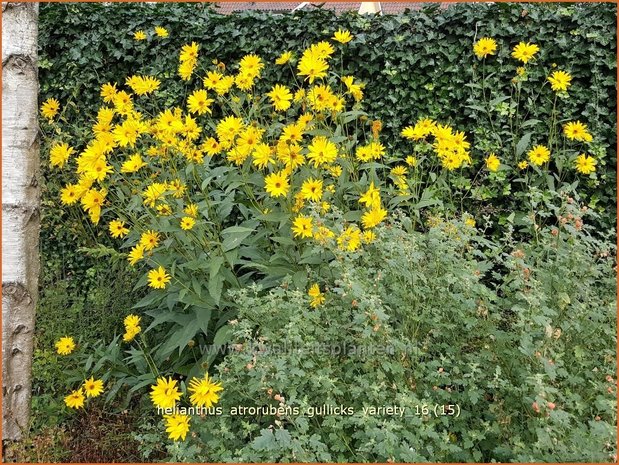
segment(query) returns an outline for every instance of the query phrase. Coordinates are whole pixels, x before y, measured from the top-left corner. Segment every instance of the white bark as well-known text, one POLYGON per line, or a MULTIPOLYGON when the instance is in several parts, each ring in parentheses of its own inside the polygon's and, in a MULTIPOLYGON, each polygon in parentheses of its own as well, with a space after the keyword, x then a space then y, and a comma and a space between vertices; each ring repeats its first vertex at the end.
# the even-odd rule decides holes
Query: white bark
POLYGON ((38 289, 39 259, 38 248, 40 221, 38 176, 39 158, 37 105, 38 85, 37 60, 38 26, 38 3, 2 3, 2 248, 2 323, 3 439, 17 440, 28 430, 31 394, 31 374, 35 312, 38 289))

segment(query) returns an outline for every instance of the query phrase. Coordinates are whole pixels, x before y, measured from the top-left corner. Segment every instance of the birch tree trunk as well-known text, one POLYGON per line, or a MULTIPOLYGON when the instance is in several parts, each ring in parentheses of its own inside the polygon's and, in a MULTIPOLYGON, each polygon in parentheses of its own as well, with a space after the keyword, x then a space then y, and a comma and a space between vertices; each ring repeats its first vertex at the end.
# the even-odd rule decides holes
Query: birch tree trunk
POLYGON ((38 3, 2 3, 2 248, 2 323, 3 439, 18 440, 27 431, 29 419, 31 394, 31 374, 35 312, 38 289, 39 259, 38 241, 40 224, 38 174, 39 162, 38 125, 37 119, 38 109, 37 99, 38 91, 37 57, 38 31, 38 3))

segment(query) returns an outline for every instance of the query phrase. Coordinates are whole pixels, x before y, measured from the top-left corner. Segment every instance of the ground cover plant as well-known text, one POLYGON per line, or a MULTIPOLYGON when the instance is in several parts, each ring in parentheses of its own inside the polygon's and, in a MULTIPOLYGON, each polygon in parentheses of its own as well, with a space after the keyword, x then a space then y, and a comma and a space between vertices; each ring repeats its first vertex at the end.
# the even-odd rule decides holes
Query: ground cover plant
MULTIPOLYGON (((49 177, 61 182, 50 186, 51 202, 90 235, 91 243, 81 250, 93 259, 110 261, 134 287, 127 302, 115 307, 107 334, 65 331, 52 343, 44 338, 40 372, 61 386, 41 404, 64 419, 95 409, 112 408, 141 412, 133 439, 145 458, 191 461, 610 461, 615 453, 615 262, 612 170, 614 122, 601 117, 612 112, 604 97, 591 98, 589 82, 608 87, 608 72, 577 66, 582 56, 556 54, 566 36, 548 45, 516 31, 471 30, 449 48, 467 59, 455 67, 467 80, 441 97, 461 104, 436 106, 433 90, 444 86, 439 78, 426 82, 398 115, 385 113, 384 92, 367 97, 380 80, 366 78, 373 65, 352 59, 371 50, 372 19, 352 16, 336 20, 347 24, 315 32, 317 39, 268 47, 240 41, 249 51, 225 60, 217 53, 226 43, 195 38, 175 45, 174 19, 132 23, 116 36, 125 53, 109 53, 132 71, 109 80, 85 75, 84 85, 96 85, 97 103, 89 92, 78 106, 76 88, 50 87, 41 108, 49 177), (355 347, 361 340, 370 353, 312 353, 311 347, 355 347), (353 414, 307 415, 308 407, 346 405, 353 414), (238 405, 284 409, 282 413, 231 414, 238 405), (405 408, 407 415, 369 414, 362 409, 390 405, 405 408), (270 350, 275 344, 294 345, 280 352, 270 350)), ((483 17, 491 11, 484 6, 439 13, 433 9, 380 23, 398 43, 410 39, 415 21, 431 30, 468 13, 483 17)), ((506 18, 585 18, 584 6, 522 7, 496 5, 506 18)), ((403 69, 389 75, 395 91, 420 82, 408 52, 403 69)), ((256 19, 252 14, 229 20, 207 12, 196 23, 223 28, 256 19)), ((50 292, 51 306, 63 307, 71 302, 50 292)), ((43 69, 58 67, 51 54, 43 69)), ((58 235, 67 229, 50 219, 58 235)), ((94 300, 89 294, 76 311, 94 300)), ((424 46, 442 49, 429 38, 424 46)))
POLYGON ((280 414, 195 417, 191 426, 199 435, 183 444, 177 456, 199 461, 346 461, 359 462, 574 461, 608 461, 614 453, 614 319, 612 260, 600 259, 607 247, 570 226, 555 235, 550 227, 541 231, 538 245, 520 243, 508 234, 499 245, 490 245, 472 228, 461 223, 441 222, 424 234, 414 232, 396 220, 388 227, 379 227, 377 240, 360 254, 338 253, 332 269, 312 276, 318 283, 327 283, 326 301, 313 311, 298 311, 308 305, 308 296, 290 286, 277 289, 265 296, 255 289, 240 293, 240 313, 234 327, 233 351, 217 369, 225 389, 220 404, 223 412, 231 412, 239 403, 280 410, 280 414), (406 416, 395 413, 370 413, 377 405, 406 407, 406 416), (492 263, 506 268, 503 274, 493 277, 481 272, 492 263), (330 414, 323 406, 354 408, 354 413, 330 414), (288 343, 293 350, 276 350, 288 343))

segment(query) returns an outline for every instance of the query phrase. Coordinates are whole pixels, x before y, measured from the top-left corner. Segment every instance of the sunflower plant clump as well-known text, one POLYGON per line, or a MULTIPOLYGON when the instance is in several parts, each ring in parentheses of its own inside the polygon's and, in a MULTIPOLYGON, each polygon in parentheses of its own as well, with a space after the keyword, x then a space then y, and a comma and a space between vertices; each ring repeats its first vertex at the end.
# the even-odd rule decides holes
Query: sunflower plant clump
MULTIPOLYGON (((285 52, 274 62, 287 67, 294 86, 279 83, 260 92, 260 77, 266 62, 255 54, 245 56, 231 72, 220 62, 199 69, 199 45, 192 42, 181 49, 176 77, 189 83, 184 104, 161 109, 157 97, 163 93, 160 78, 138 75, 127 78, 124 89, 117 83, 105 83, 101 88, 102 105, 90 130, 92 136, 80 142, 63 140, 62 132, 50 149, 50 162, 54 167, 73 169, 77 180, 63 187, 60 202, 81 207, 93 224, 106 226, 131 265, 145 268, 144 278, 137 284, 154 289, 136 308, 153 307, 165 300, 167 310, 194 315, 194 334, 188 333, 186 324, 178 328, 159 349, 161 355, 169 355, 176 349, 182 349, 199 330, 211 335, 222 328, 231 305, 224 290, 256 280, 269 287, 288 274, 296 274, 298 284, 304 285, 300 272, 317 259, 306 252, 308 244, 330 240, 341 250, 354 252, 373 239, 372 229, 386 219, 391 199, 412 199, 407 175, 417 163, 412 156, 392 167, 385 146, 380 142, 381 121, 371 121, 360 108, 364 85, 352 76, 335 73, 334 53, 353 38, 348 31, 337 31, 332 40, 313 44, 296 58, 294 52, 285 52), (343 211, 346 221, 335 225, 329 215, 334 208, 343 211)), ((435 137, 435 158, 427 163, 450 170, 472 164, 465 134, 423 118, 417 125, 402 132, 406 135, 414 129, 435 137)), ((53 119, 58 109, 57 103, 44 105, 44 114, 53 119)), ((150 311, 151 316, 164 320, 166 312, 150 311)))
MULTIPOLYGON (((58 123, 61 104, 52 98, 40 110, 54 130, 50 147, 50 165, 74 173, 73 181, 62 188, 59 201, 68 207, 81 209, 92 224, 106 229, 129 264, 144 272, 135 289, 150 288, 150 292, 133 307, 137 313, 126 316, 122 343, 130 353, 129 362, 135 372, 123 382, 134 390, 151 384, 151 401, 159 409, 174 409, 185 391, 190 393, 190 405, 209 407, 217 402, 221 386, 203 373, 217 358, 217 352, 195 350, 206 345, 219 348, 228 342, 237 307, 229 291, 256 284, 267 290, 280 284, 285 277, 308 295, 308 310, 325 304, 324 286, 308 282, 308 269, 327 267, 341 254, 359 255, 376 240, 375 228, 390 222, 395 210, 404 210, 417 230, 431 226, 430 206, 438 213, 465 220, 468 227, 475 227, 475 220, 458 199, 470 195, 470 179, 489 184, 511 172, 526 184, 554 177, 553 169, 570 169, 586 176, 595 176, 596 158, 588 149, 593 138, 582 121, 559 122, 553 114, 554 133, 523 136, 515 146, 492 152, 475 146, 468 135, 444 121, 424 115, 401 129, 401 145, 387 148, 380 139, 384 122, 371 119, 363 109, 364 83, 343 69, 343 58, 354 35, 342 29, 303 50, 289 50, 268 59, 253 52, 236 63, 222 63, 194 41, 181 48, 173 75, 159 76, 137 73, 121 83, 105 82, 100 89, 102 103, 96 115, 88 116, 89 127, 79 139, 69 137, 58 123), (260 79, 266 66, 283 67, 287 81, 267 84, 260 79), (185 82, 185 95, 170 95, 165 88, 168 80, 185 82), (178 385, 178 376, 192 380, 187 387, 178 385), (150 325, 142 330, 142 317, 149 317, 150 325)), ((172 440, 185 440, 191 417, 175 412, 163 414, 168 433, 172 440)), ((522 65, 521 78, 535 61, 539 46, 521 42, 513 48, 512 57, 522 65)), ((540 90, 559 95, 568 92, 571 78, 567 71, 558 70, 548 76, 549 89, 540 90)), ((473 53, 481 60, 490 60, 500 46, 490 37, 473 43, 473 53)), ((75 408, 83 407, 82 389, 73 392, 66 405, 75 408)), ((100 394, 104 388, 91 378, 83 388, 100 394)), ((154 34, 160 38, 168 38, 168 31, 159 25, 154 34)), ((136 42, 148 39, 143 30, 133 32, 136 42)), ((58 350, 71 351, 65 341, 58 350)), ((531 218, 529 227, 541 219, 531 218)))

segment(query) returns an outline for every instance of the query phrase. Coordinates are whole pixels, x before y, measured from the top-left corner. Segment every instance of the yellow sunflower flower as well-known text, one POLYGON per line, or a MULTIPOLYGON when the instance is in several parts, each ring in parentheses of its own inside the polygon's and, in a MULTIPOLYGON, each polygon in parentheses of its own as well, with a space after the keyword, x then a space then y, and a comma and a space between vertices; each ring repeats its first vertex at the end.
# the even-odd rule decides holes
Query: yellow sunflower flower
POLYGON ((144 245, 140 244, 135 246, 134 246, 129 253, 127 259, 128 257, 129 264, 133 266, 134 265, 140 260, 144 257, 144 253, 146 249, 144 245))
POLYGON ((203 407, 210 408, 211 406, 219 401, 219 396, 217 393, 223 390, 223 388, 220 383, 213 382, 206 373, 204 377, 199 379, 194 377, 189 383, 188 388, 190 395, 190 400, 193 405, 197 407, 203 407))
POLYGON ((491 38, 485 37, 474 43, 473 50, 476 56, 481 59, 485 58, 489 55, 494 55, 497 48, 497 44, 495 40, 491 38))
POLYGON ((188 97, 187 102, 188 110, 192 113, 196 113, 202 115, 206 113, 211 114, 210 104, 214 103, 212 99, 207 98, 207 91, 203 89, 200 89, 195 91, 188 97))
POLYGON ((181 229, 186 230, 191 230, 194 226, 196 222, 196 220, 192 217, 188 216, 181 218, 180 225, 181 229))
POLYGON ((596 171, 597 160, 594 158, 585 154, 581 154, 576 158, 575 163, 576 169, 579 173, 587 175, 592 173, 596 171))
POLYGON ((129 233, 129 229, 125 227, 124 221, 118 220, 114 220, 109 223, 109 229, 110 233, 113 238, 121 238, 125 236, 129 233))
POLYGON ((494 172, 498 171, 500 165, 500 161, 498 157, 493 153, 492 153, 485 159, 486 166, 489 171, 494 172))
POLYGON ((96 397, 100 395, 103 391, 103 381, 99 379, 100 380, 94 380, 94 377, 91 376, 91 378, 84 381, 83 388, 87 397, 96 397))
POLYGON ((362 237, 360 229, 356 225, 351 225, 346 228, 337 238, 337 243, 340 250, 349 251, 351 252, 357 250, 361 244, 362 237))
POLYGON ((74 149, 66 143, 55 143, 50 150, 50 162, 51 166, 63 167, 70 157, 74 152, 74 149))
POLYGON ((539 46, 535 44, 521 42, 515 46, 512 52, 512 57, 521 61, 526 64, 532 59, 539 50, 539 46))
POLYGON ((155 32, 156 35, 161 38, 167 38, 169 35, 169 33, 167 29, 163 27, 159 26, 158 26, 154 28, 155 32))
POLYGON ((134 314, 129 314, 131 315, 126 316, 124 320, 123 321, 125 328, 135 327, 139 326, 141 319, 139 316, 134 314))
POLYGON ((79 200, 78 190, 76 185, 67 185, 61 189, 61 202, 65 205, 71 205, 75 203, 79 200))
POLYGON ((331 38, 334 40, 342 44, 345 44, 349 42, 353 39, 353 37, 349 31, 340 29, 339 30, 335 32, 333 37, 331 38))
POLYGON ((292 229, 294 237, 308 238, 312 237, 313 231, 313 219, 304 215, 298 215, 293 222, 292 229))
POLYGON ((324 303, 326 299, 324 295, 320 290, 319 284, 315 283, 309 289, 307 294, 311 298, 310 305, 312 308, 316 308, 324 303))
POLYGON ((161 265, 157 269, 153 269, 149 271, 148 276, 149 286, 156 289, 164 289, 169 282, 171 281, 171 277, 161 265))
POLYGON ((159 233, 152 230, 148 230, 142 234, 140 238, 139 244, 144 247, 145 250, 152 250, 159 245, 160 237, 159 233))
POLYGON ((286 196, 288 192, 289 188, 289 182, 287 176, 283 170, 278 172, 270 174, 265 177, 265 189, 267 193, 274 197, 286 196))
POLYGON ((60 338, 56 343, 55 346, 58 354, 63 355, 68 355, 72 353, 76 346, 73 338, 65 336, 60 338))
POLYGON ((336 160, 338 152, 336 145, 324 136, 316 136, 312 141, 308 147, 308 152, 307 157, 313 164, 315 168, 332 163, 336 160))
POLYGON ((291 101, 293 97, 289 89, 285 86, 278 84, 276 84, 267 95, 271 99, 273 107, 278 111, 284 111, 291 107, 291 101))
POLYGON ((56 115, 60 109, 60 105, 58 101, 54 98, 49 98, 42 104, 41 109, 41 114, 49 120, 52 120, 56 115))
POLYGON ((275 61, 275 65, 283 65, 287 63, 292 59, 293 55, 294 54, 290 51, 285 51, 287 52, 283 52, 275 61))
POLYGON ((298 76, 305 76, 305 79, 309 79, 310 85, 317 79, 326 77, 329 66, 325 60, 312 54, 304 53, 298 64, 298 76))
POLYGON ((137 335, 141 332, 141 327, 139 326, 129 326, 125 328, 125 332, 123 336, 123 341, 129 343, 127 342, 132 342, 137 335))
POLYGON ((570 74, 566 72, 559 70, 560 71, 555 71, 546 79, 551 83, 551 87, 553 91, 558 92, 563 92, 567 91, 568 87, 570 87, 572 78, 570 74))
POLYGON ((151 386, 151 392, 150 394, 151 400, 156 407, 163 409, 175 408, 176 402, 181 399, 181 393, 177 387, 177 380, 170 378, 161 377, 157 379, 156 384, 151 386))
POLYGON ((166 431, 171 439, 175 441, 182 440, 184 441, 188 432, 190 428, 190 416, 183 414, 168 414, 163 416, 166 426, 166 431))
POLYGON ((318 202, 322 198, 323 188, 323 181, 319 179, 308 178, 308 179, 304 181, 301 187, 301 195, 303 199, 318 202))
POLYGON ((385 219, 387 215, 387 211, 383 208, 381 206, 377 206, 368 211, 363 214, 361 219, 363 227, 366 229, 374 228, 376 226, 385 219))
POLYGON ((546 146, 542 145, 537 145, 527 153, 530 162, 534 165, 539 166, 549 161, 551 155, 550 151, 546 146))
POLYGON ((70 408, 78 409, 83 408, 85 399, 82 389, 83 388, 79 388, 79 389, 71 392, 71 394, 67 395, 64 399, 65 404, 70 408))
POLYGON ((133 35, 134 39, 137 41, 142 41, 146 39, 147 37, 144 31, 142 30, 137 30, 133 35))
POLYGON ((578 121, 573 122, 568 122, 563 128, 565 136, 570 140, 574 140, 586 142, 591 142, 592 138, 591 134, 588 132, 587 125, 578 121))

